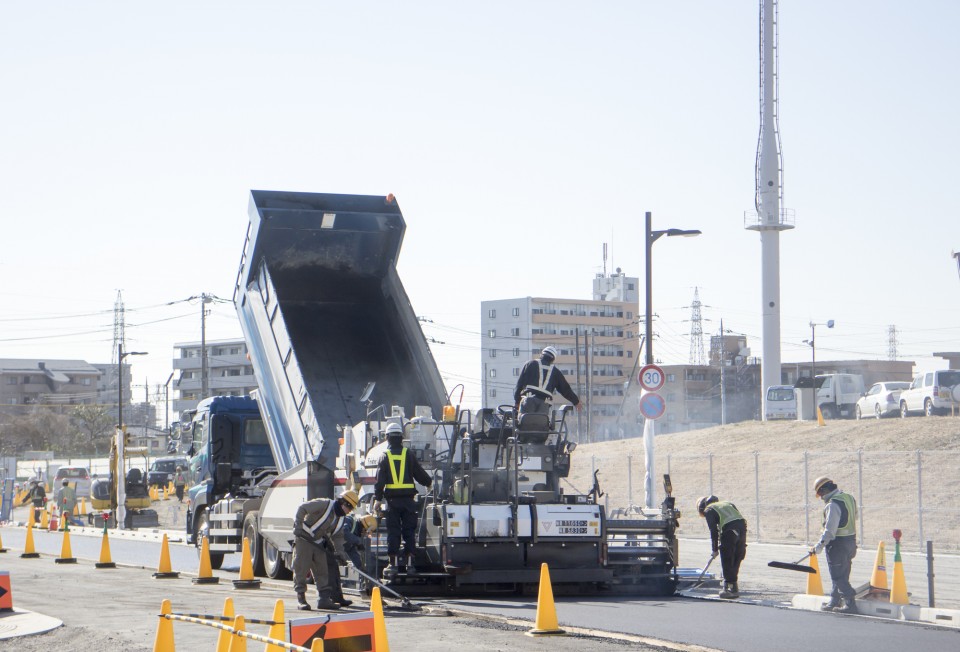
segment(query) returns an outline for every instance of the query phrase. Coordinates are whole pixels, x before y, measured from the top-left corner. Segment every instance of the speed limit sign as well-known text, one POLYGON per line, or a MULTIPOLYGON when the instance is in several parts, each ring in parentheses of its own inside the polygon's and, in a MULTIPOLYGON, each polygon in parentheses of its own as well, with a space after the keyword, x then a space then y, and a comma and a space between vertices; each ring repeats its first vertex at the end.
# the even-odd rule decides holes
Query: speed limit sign
POLYGON ((665 376, 662 368, 655 364, 647 364, 640 369, 638 377, 638 381, 643 389, 649 392, 655 392, 663 387, 665 380, 665 376))

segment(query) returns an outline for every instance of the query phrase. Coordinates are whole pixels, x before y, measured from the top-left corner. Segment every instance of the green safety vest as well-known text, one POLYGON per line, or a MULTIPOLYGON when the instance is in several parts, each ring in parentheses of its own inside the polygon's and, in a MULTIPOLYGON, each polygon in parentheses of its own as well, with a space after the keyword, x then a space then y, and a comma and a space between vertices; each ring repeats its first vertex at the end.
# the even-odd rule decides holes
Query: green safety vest
POLYGON ((401 482, 405 477, 407 449, 403 448, 401 454, 396 455, 387 450, 388 463, 391 474, 392 482, 384 485, 384 489, 416 489, 413 483, 407 483, 401 482), (399 461, 399 473, 395 462, 399 461))
MULTIPOLYGON (((855 536, 856 532, 856 504, 855 499, 850 495, 839 491, 831 498, 830 502, 838 502, 846 509, 841 511, 841 519, 836 532, 836 537, 851 536, 855 536)), ((826 521, 826 510, 825 508, 822 520, 825 527, 826 521)))
POLYGON ((744 520, 743 516, 735 506, 731 502, 723 501, 718 501, 707 506, 707 509, 711 509, 715 511, 719 517, 719 524, 718 528, 722 530, 726 524, 739 520, 744 520))

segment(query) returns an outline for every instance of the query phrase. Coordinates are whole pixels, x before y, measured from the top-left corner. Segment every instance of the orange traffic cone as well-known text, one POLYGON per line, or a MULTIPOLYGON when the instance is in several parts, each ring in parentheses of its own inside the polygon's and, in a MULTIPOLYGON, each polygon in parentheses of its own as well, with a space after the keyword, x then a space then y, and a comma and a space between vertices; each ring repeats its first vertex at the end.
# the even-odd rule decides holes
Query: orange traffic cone
MULTIPOLYGON (((268 633, 268 638, 286 642, 286 623, 284 611, 284 604, 282 600, 278 599, 275 603, 275 607, 272 620, 274 624, 270 626, 268 633)), ((268 644, 264 652, 284 652, 284 648, 273 644, 268 644)))
POLYGON ((817 555, 813 553, 809 558, 809 564, 816 572, 807 574, 807 581, 806 594, 811 595, 824 596, 817 555))
POLYGON ((168 538, 165 533, 162 538, 161 549, 161 554, 157 572, 153 574, 153 578, 164 579, 173 579, 179 577, 179 572, 172 571, 169 552, 168 542, 168 538))
POLYGON ((314 638, 310 650, 312 652, 324 652, 324 641, 319 638, 314 638))
POLYGON ((870 586, 879 589, 888 589, 887 575, 885 563, 885 545, 882 540, 878 546, 874 569, 870 581, 870 586))
POLYGON ((175 647, 173 625, 173 621, 165 616, 172 613, 172 609, 170 600, 166 599, 162 601, 160 618, 158 624, 153 651, 156 652, 175 652, 175 647))
POLYGON ((259 589, 261 585, 261 581, 254 578, 252 562, 248 538, 242 537, 242 549, 241 564, 239 574, 239 579, 233 581, 234 588, 241 589, 259 589))
POLYGON ((31 518, 29 519, 28 526, 26 530, 26 535, 24 551, 20 556, 23 558, 38 558, 41 556, 35 550, 32 523, 33 525, 32 510, 31 513, 31 518))
POLYGON ((371 610, 374 615, 374 649, 378 652, 389 652, 389 646, 381 596, 379 587, 374 587, 371 596, 371 610))
POLYGON ((234 632, 230 639, 229 652, 247 652, 246 637, 238 635, 239 632, 243 632, 245 629, 245 618, 241 615, 237 615, 232 625, 234 632))
POLYGON ((559 628, 549 571, 547 563, 541 563, 541 569, 535 627, 525 633, 530 636, 559 635, 565 635, 564 631, 559 628))
MULTIPOLYGON (((232 636, 227 630, 219 630, 216 652, 229 652, 230 641, 232 636)), ((232 598, 228 597, 225 600, 221 620, 224 622, 229 622, 233 620, 235 615, 232 598)))
POLYGON ((817 425, 820 426, 825 426, 825 422, 822 411, 818 406, 817 409, 817 425))
POLYGON ((213 576, 209 550, 209 541, 208 537, 202 537, 201 553, 198 576, 191 581, 196 584, 215 584, 219 583, 219 577, 213 576))
POLYGON ((2 536, 0 536, 0 553, 5 553, 8 551, 4 546, 3 548, 2 540, 2 536))
POLYGON ((50 514, 47 509, 43 509, 41 513, 41 518, 39 527, 44 530, 48 530, 50 527, 50 514))
POLYGON ((77 559, 72 556, 72 552, 70 540, 70 533, 68 528, 63 533, 62 547, 60 557, 55 559, 55 563, 62 564, 72 564, 77 563, 77 559))
POLYGON ((106 522, 104 522, 101 549, 99 561, 94 566, 99 569, 110 568, 115 568, 116 564, 112 562, 109 542, 108 537, 108 531, 106 526, 106 522))
POLYGON ((890 602, 896 604, 909 604, 909 595, 907 589, 903 568, 900 547, 901 530, 894 530, 893 535, 896 541, 895 548, 894 570, 890 595, 890 602))
POLYGON ((81 497, 79 505, 79 516, 83 516, 87 515, 86 502, 86 497, 81 497))

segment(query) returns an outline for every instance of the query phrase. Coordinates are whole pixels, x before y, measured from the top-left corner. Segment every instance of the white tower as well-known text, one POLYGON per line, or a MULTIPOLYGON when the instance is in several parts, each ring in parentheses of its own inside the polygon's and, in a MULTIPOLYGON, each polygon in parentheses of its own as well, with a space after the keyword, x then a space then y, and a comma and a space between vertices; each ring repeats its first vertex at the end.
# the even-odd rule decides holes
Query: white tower
POLYGON ((782 208, 783 194, 783 170, 778 121, 778 0, 760 0, 760 110, 761 120, 755 168, 755 211, 745 212, 745 229, 760 231, 762 255, 762 381, 761 396, 765 397, 767 387, 781 383, 779 241, 779 232, 794 227, 793 210, 782 208))

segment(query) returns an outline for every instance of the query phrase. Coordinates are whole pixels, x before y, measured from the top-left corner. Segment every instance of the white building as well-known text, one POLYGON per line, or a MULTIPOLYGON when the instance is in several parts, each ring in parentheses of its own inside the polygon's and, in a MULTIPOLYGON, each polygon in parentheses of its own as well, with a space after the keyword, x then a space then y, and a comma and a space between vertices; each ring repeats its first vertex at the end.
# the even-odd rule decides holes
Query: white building
MULTIPOLYGON (((612 276, 599 275, 593 280, 593 299, 526 297, 485 301, 481 302, 481 358, 484 406, 494 408, 500 405, 513 405, 513 394, 520 371, 526 362, 535 357, 547 344, 557 348, 559 355, 556 363, 588 410, 583 412, 581 441, 605 440, 637 435, 636 400, 626 401, 628 395, 636 395, 636 383, 630 380, 636 375, 639 349, 638 278, 624 276, 619 269, 612 276), (589 339, 589 356, 585 343, 589 339)), ((558 404, 566 401, 557 397, 558 404)))
MULTIPOLYGON (((249 394, 257 385, 251 364, 247 357, 247 348, 243 339, 206 341, 208 396, 240 396, 249 394)), ((185 410, 195 408, 201 399, 203 383, 201 365, 201 342, 181 342, 174 345, 173 367, 177 375, 172 383, 176 393, 173 406, 175 412, 180 413, 185 410)))

